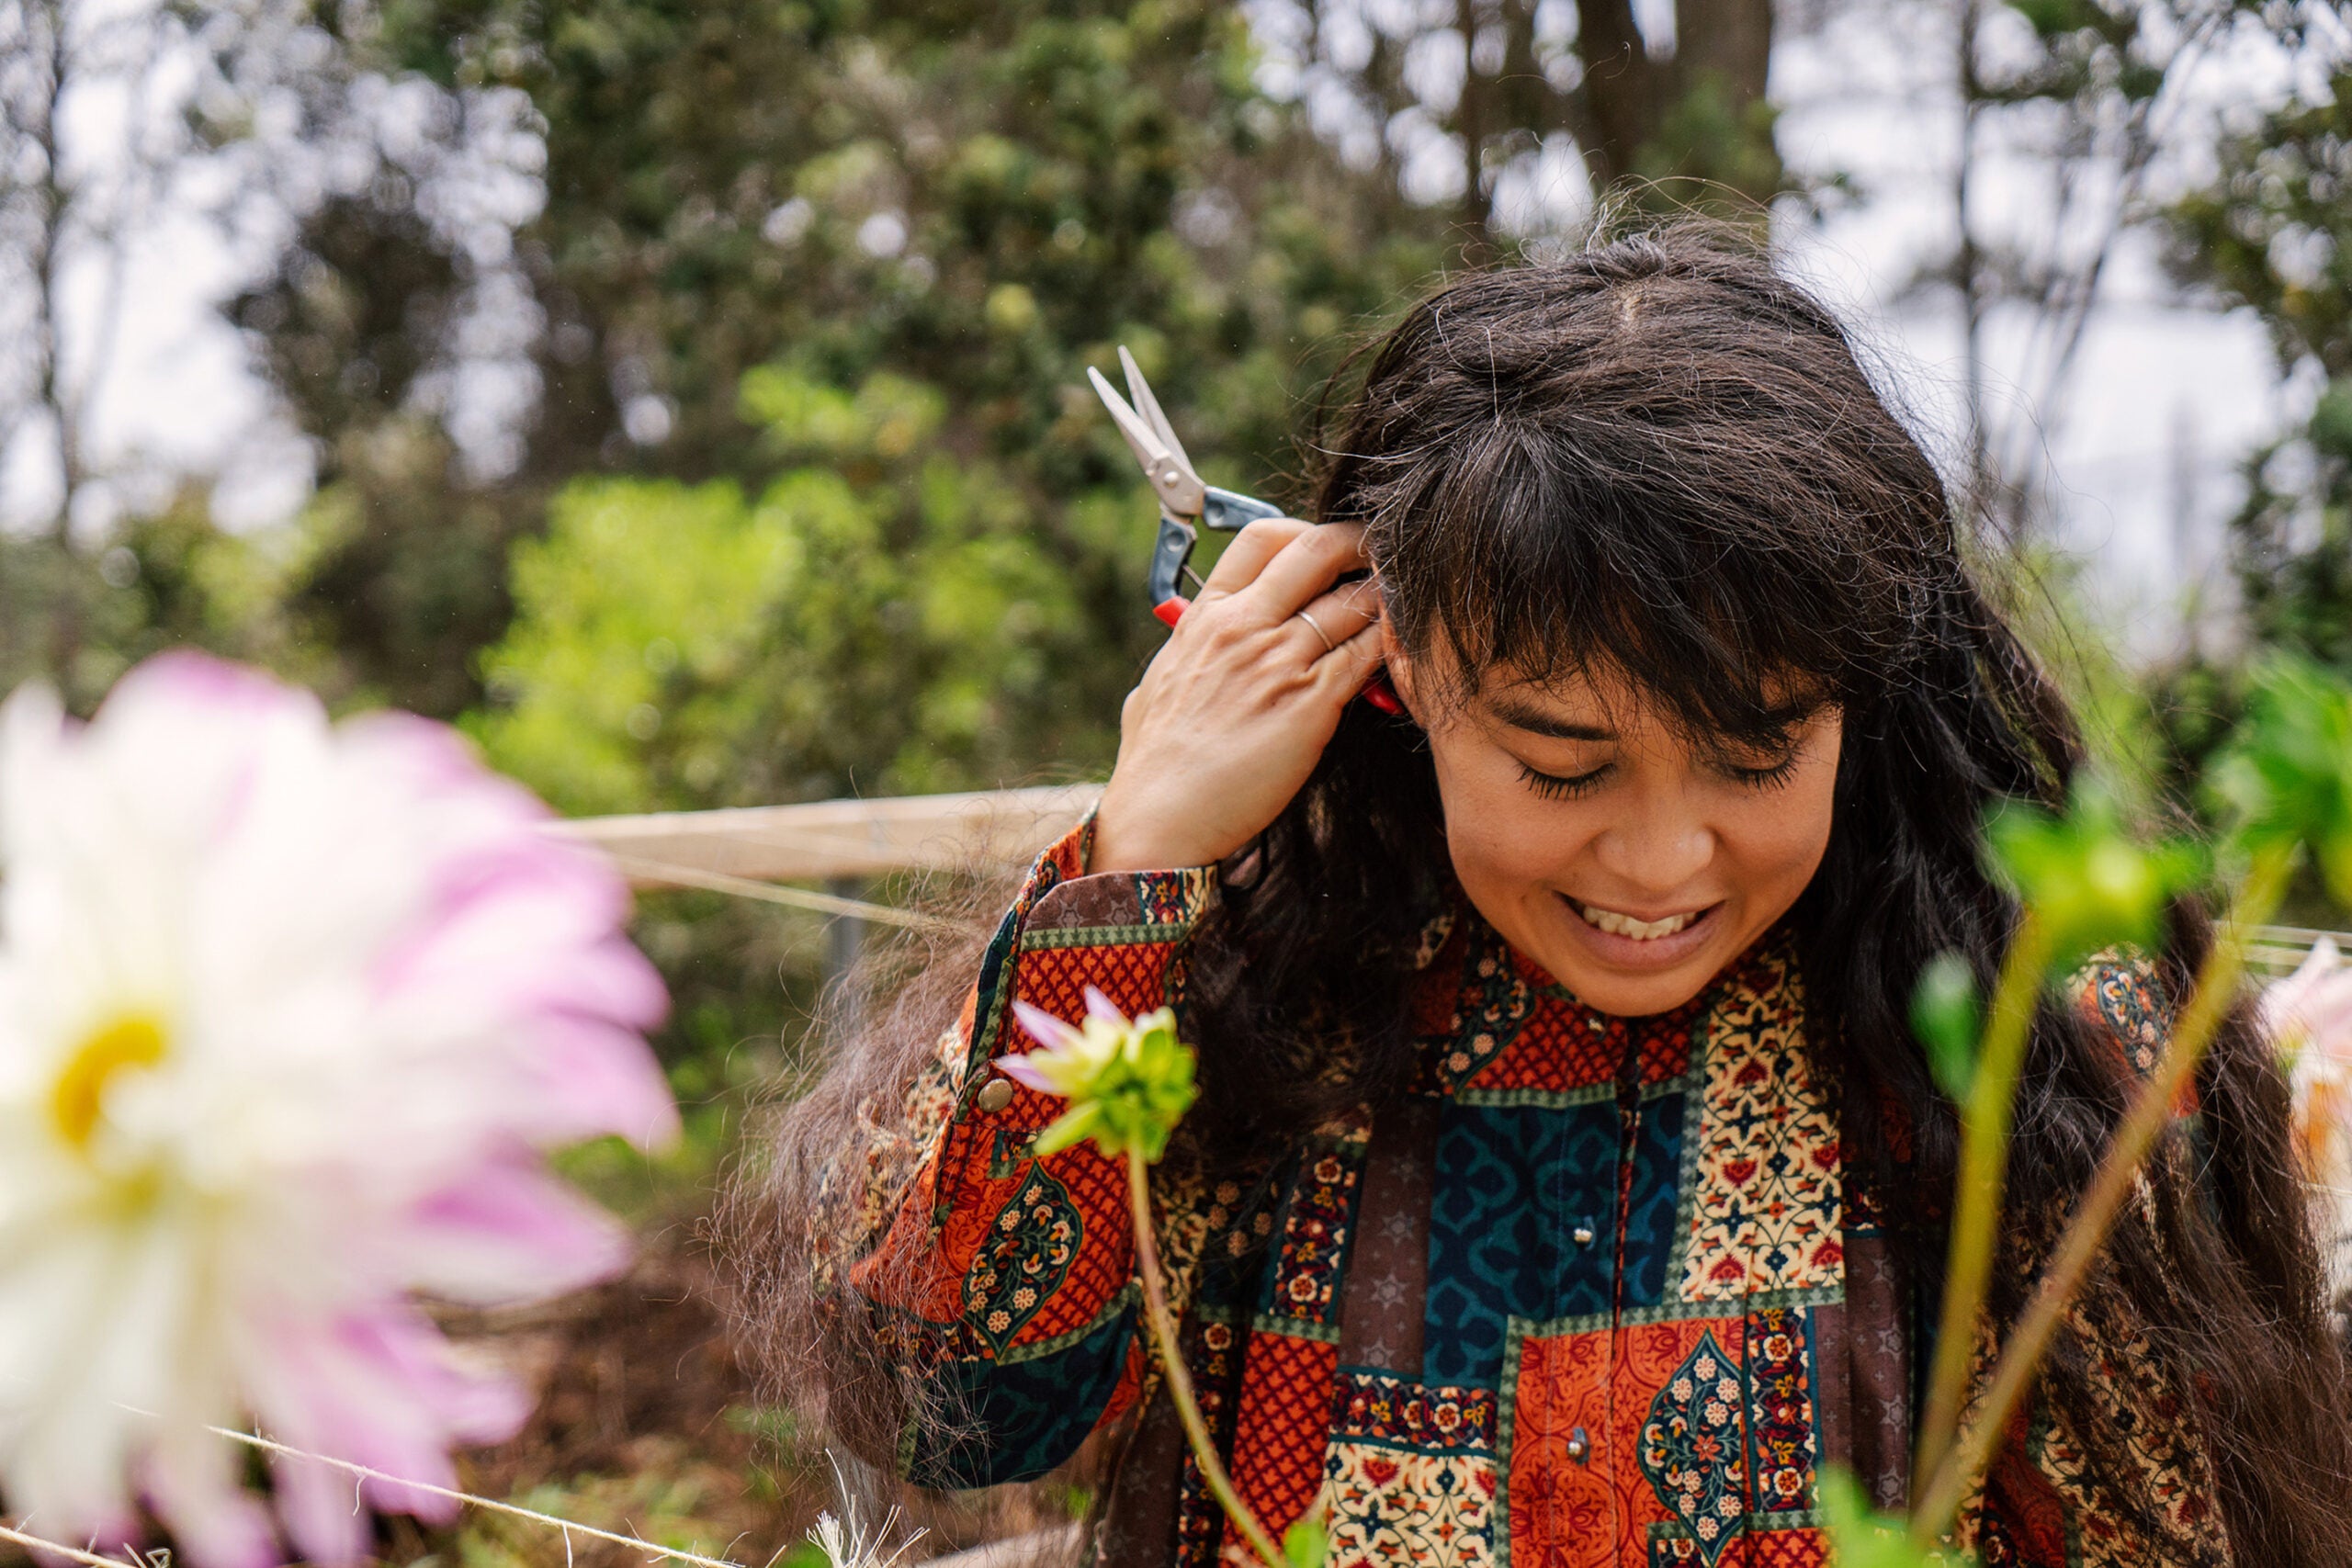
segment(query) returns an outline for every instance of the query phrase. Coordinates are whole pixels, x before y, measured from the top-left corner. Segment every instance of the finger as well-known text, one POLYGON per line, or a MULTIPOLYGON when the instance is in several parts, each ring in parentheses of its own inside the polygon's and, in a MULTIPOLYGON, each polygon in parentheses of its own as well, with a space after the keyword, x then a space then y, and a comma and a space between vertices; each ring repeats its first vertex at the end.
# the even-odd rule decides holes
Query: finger
POLYGON ((1364 531, 1360 525, 1337 524, 1316 526, 1290 540, 1249 585, 1251 595, 1261 600, 1263 614, 1275 620, 1288 617, 1332 588, 1345 571, 1366 569, 1371 564, 1364 547, 1364 531))
POLYGON ((1299 663, 1310 665, 1338 647, 1344 638, 1352 624, 1334 615, 1318 615, 1311 606, 1295 613, 1283 625, 1283 629, 1291 634, 1290 641, 1299 663))
POLYGON ((1303 662, 1311 663, 1356 635, 1380 615, 1380 602, 1376 589, 1367 581, 1340 585, 1294 613, 1285 625, 1296 628, 1297 651, 1303 662))
POLYGON ((1377 584, 1369 579, 1342 583, 1317 596, 1295 614, 1311 615, 1335 645, 1355 636, 1365 626, 1378 621, 1382 613, 1382 601, 1377 584))
POLYGON ((1227 596, 1252 583, 1273 558, 1297 537, 1316 526, 1300 519, 1274 518, 1253 521, 1241 529, 1222 554, 1203 585, 1201 598, 1227 596))
POLYGON ((1383 662, 1382 640, 1376 618, 1315 662, 1310 672, 1318 689, 1335 701, 1342 704, 1358 694, 1383 662))

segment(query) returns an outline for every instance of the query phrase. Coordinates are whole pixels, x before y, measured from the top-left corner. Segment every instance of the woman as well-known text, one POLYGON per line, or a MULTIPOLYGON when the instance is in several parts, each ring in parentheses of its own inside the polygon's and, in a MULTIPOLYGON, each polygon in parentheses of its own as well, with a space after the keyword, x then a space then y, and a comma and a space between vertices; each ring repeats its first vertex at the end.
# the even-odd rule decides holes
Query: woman
MULTIPOLYGON (((1254 526, 1234 543, 1125 706, 1118 763, 1094 818, 1043 856, 981 959, 962 1019, 928 1051, 861 1045, 785 1121, 752 1244, 775 1370, 848 1439, 925 1486, 970 1487, 1043 1474, 1096 1433, 1117 1454, 1096 1551, 1115 1565, 1238 1561, 1141 1344, 1119 1169, 1087 1145, 1035 1161, 1025 1143, 1057 1109, 990 1065, 1032 1044, 1009 1020, 1013 997, 1072 1018, 1089 984, 1128 1011, 1175 1002, 1204 1093, 1154 1183, 1193 1373, 1243 1496, 1273 1529, 1318 1512, 1339 1562, 1777 1564, 1822 1561, 1816 1478, 1833 1461, 1900 1506, 1937 1295, 1956 1132, 1905 1020, 1923 964, 1955 949, 1989 978, 2017 910, 1984 868, 1981 820, 2002 799, 2060 800, 2082 750, 2065 705, 1973 581, 1937 471, 1877 397, 1829 314, 1763 262, 1671 231, 1445 287, 1380 342, 1327 446, 1316 516, 1254 526), (1383 664, 1408 712, 1390 717, 1351 699, 1383 664)), ((2200 1073, 2198 1118, 2174 1136, 1959 1531, 1987 1563, 2337 1563, 2352 1560, 2345 1388, 2284 1136, 2285 1093, 2242 1010, 2200 1073)), ((2186 919, 2162 964, 2106 964, 2035 1024, 1991 1314, 2012 1316, 2209 937, 2186 919)))

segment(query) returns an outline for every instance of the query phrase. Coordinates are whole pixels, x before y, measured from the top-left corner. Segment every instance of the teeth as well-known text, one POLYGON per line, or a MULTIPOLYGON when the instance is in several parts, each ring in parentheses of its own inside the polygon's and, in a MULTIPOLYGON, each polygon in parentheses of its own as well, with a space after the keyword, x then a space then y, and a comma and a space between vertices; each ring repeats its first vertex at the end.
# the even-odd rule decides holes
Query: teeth
POLYGON ((1638 941, 1657 940, 1678 932, 1690 925, 1695 917, 1691 912, 1674 915, 1657 920, 1644 921, 1621 913, 1580 903, 1577 907, 1585 921, 1600 930, 1638 941))

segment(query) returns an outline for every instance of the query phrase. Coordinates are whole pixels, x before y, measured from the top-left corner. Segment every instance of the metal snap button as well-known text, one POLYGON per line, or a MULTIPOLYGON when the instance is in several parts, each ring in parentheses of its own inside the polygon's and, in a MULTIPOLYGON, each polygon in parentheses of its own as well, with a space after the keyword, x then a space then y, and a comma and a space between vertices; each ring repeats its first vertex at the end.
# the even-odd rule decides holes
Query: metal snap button
POLYGON ((1589 1437, 1586 1428, 1579 1426, 1573 1428, 1566 1447, 1566 1452, 1570 1461, 1580 1465, 1586 1462, 1589 1452, 1589 1437))
POLYGON ((1595 1238, 1595 1230, 1590 1224, 1577 1224, 1572 1231, 1573 1238, 1577 1245, 1589 1245, 1595 1238))
POLYGON ((1011 1079, 1001 1077, 992 1079, 979 1090, 975 1102, 980 1111, 991 1113, 1001 1111, 1009 1104, 1013 1097, 1015 1087, 1011 1079))

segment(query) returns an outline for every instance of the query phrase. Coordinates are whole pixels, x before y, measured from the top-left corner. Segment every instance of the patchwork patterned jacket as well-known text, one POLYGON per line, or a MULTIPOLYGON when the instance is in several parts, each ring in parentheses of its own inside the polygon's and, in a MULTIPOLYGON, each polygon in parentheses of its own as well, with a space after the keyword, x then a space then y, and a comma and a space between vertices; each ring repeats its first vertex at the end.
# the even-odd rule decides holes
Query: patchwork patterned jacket
MULTIPOLYGON (((1770 935, 1676 1012, 1635 1021, 1593 1012, 1465 914, 1428 956, 1415 1007, 1421 1077, 1400 1104, 1332 1123, 1256 1185, 1153 1193, 1193 1376, 1244 1499, 1276 1530, 1313 1510, 1329 1524, 1335 1564, 1666 1565, 1755 1568, 1826 1561, 1815 1483, 1826 1462, 1845 1464, 1889 1507, 1902 1500, 1911 1436, 1913 1308, 1840 1154, 1837 1116, 1806 1052, 1801 982, 1785 942, 1770 935)), ((1184 944, 1212 890, 1207 872, 1084 875, 1084 828, 1042 857, 989 950, 962 1025, 842 1189, 860 1189, 865 1237, 842 1281, 879 1307, 888 1348, 957 1419, 910 1426, 899 1453, 906 1475, 929 1486, 968 1487, 1042 1475, 1107 1426, 1125 1445, 1095 1551, 1117 1568, 1250 1562, 1204 1490, 1148 1362, 1121 1168, 1084 1145, 1037 1161, 1026 1147, 1059 1104, 1025 1088, 991 1090, 993 1057, 1031 1048, 1009 1011, 1014 996, 1070 1019, 1091 984, 1129 1012, 1182 1000, 1184 944)), ((1960 1530, 1989 1564, 2224 1562, 2209 1468, 2186 1422, 2137 1424, 2138 1475, 2095 1478, 2045 1410, 2028 1410, 1960 1530)), ((2111 1354, 2124 1415, 2155 1375, 2125 1335, 2111 1354)), ((2132 1028, 2128 987, 2098 993, 2132 1028)))

